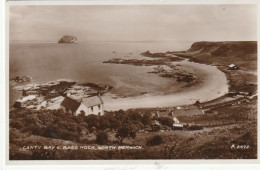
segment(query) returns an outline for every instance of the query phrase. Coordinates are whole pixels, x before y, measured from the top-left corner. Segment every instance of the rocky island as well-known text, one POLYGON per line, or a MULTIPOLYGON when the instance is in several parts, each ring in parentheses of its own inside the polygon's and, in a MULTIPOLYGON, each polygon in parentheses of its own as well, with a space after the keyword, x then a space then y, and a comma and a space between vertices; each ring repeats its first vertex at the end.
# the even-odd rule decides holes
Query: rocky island
POLYGON ((58 42, 60 44, 68 44, 75 43, 77 41, 77 37, 68 35, 64 35, 58 42))

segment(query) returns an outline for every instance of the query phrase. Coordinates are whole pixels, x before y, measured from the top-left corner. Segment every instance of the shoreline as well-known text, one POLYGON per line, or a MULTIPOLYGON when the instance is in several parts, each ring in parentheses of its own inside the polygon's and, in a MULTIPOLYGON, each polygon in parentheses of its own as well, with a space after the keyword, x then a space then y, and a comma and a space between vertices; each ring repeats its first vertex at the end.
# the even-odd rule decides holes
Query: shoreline
POLYGON ((142 108, 171 107, 183 105, 189 105, 193 104, 197 101, 203 102, 207 102, 213 100, 222 96, 228 93, 228 88, 229 88, 227 79, 226 74, 215 66, 184 60, 180 61, 175 61, 170 63, 177 65, 185 71, 185 69, 190 69, 190 71, 193 71, 197 78, 194 82, 190 82, 185 85, 178 90, 169 94, 152 94, 146 93, 138 95, 133 97, 129 96, 121 97, 115 97, 115 93, 107 92, 102 95, 102 98, 104 102, 104 111, 114 111, 122 109, 122 110, 142 108))
POLYGON ((210 65, 191 62, 185 60, 180 62, 174 62, 176 63, 184 65, 196 70, 199 73, 198 78, 200 82, 196 84, 190 86, 186 88, 183 88, 179 91, 172 94, 164 95, 150 95, 148 94, 136 97, 132 97, 122 98, 113 99, 109 93, 104 94, 102 98, 103 98, 104 102, 104 110, 109 111, 113 111, 122 109, 123 110, 139 108, 147 108, 166 107, 170 107, 182 105, 188 105, 193 104, 197 101, 204 102, 208 101, 213 100, 224 95, 228 92, 228 83, 227 78, 225 73, 220 70, 215 66, 210 65))

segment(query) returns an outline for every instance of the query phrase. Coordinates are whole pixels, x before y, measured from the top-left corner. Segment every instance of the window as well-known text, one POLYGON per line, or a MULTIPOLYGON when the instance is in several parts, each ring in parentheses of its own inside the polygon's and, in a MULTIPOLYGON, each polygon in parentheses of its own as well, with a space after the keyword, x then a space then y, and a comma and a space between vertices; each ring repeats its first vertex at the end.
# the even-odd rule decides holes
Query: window
POLYGON ((100 107, 102 106, 98 105, 98 109, 102 108, 100 107))
POLYGON ((93 107, 92 105, 91 110, 93 113, 93 107))
POLYGON ((102 113, 98 112, 98 115, 101 116, 101 114, 102 113))

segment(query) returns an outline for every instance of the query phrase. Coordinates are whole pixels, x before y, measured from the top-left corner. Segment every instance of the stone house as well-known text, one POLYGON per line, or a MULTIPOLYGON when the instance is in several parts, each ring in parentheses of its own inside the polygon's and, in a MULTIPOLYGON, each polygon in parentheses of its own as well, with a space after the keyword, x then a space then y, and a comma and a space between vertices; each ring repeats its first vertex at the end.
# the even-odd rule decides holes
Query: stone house
POLYGON ((85 97, 80 99, 76 99, 72 97, 68 96, 67 97, 66 96, 62 102, 61 101, 60 108, 65 112, 67 112, 72 114, 75 116, 82 114, 85 116, 92 114, 97 115, 104 115, 103 104, 104 104, 100 96, 85 97))

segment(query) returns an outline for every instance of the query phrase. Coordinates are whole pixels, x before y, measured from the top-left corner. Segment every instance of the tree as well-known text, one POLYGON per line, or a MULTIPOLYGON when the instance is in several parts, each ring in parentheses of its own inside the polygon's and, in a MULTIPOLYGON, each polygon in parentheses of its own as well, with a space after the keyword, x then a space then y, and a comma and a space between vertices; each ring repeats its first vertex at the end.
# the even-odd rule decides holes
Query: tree
POLYGON ((127 114, 122 110, 118 110, 120 111, 116 111, 114 114, 116 119, 120 121, 122 124, 128 121, 128 119, 129 119, 127 114))
POLYGON ((98 116, 96 115, 91 115, 93 114, 86 116, 85 118, 85 122, 87 122, 89 128, 96 127, 94 128, 99 128, 100 124, 100 121, 98 116))
POLYGON ((141 122, 142 120, 142 115, 138 114, 140 113, 135 112, 131 112, 128 114, 129 118, 133 121, 136 121, 141 122))
POLYGON ((119 128, 115 136, 115 137, 119 139, 120 144, 124 143, 123 142, 124 138, 128 137, 132 137, 134 139, 136 136, 136 132, 131 129, 131 128, 125 126, 120 128, 119 128))
POLYGON ((102 131, 98 133, 96 139, 97 144, 103 145, 107 143, 108 139, 108 134, 106 132, 102 131))
POLYGON ((100 116, 100 129, 103 130, 110 127, 110 123, 108 119, 106 117, 102 116, 101 118, 100 116))
POLYGON ((136 121, 132 121, 132 124, 127 125, 130 126, 132 130, 135 130, 136 131, 144 128, 144 126, 142 122, 136 121))
POLYGON ((108 116, 107 118, 109 121, 110 125, 110 129, 119 129, 117 128, 121 127, 122 123, 118 120, 111 116, 108 116))
POLYGON ((144 125, 150 125, 151 121, 151 115, 148 113, 144 114, 144 115, 142 119, 143 126, 144 125))
MULTIPOLYGON (((79 124, 84 122, 84 116, 80 114, 81 115, 75 116, 73 117, 74 121, 79 124)), ((83 112, 84 112, 84 111, 83 110, 83 112)))
POLYGON ((163 143, 163 140, 161 136, 157 135, 147 141, 146 145, 149 146, 154 146, 159 145, 163 143))

